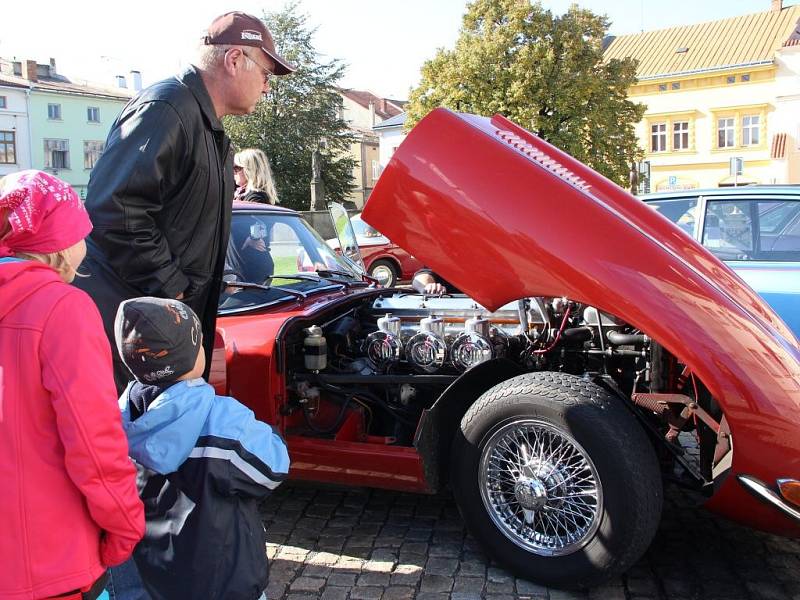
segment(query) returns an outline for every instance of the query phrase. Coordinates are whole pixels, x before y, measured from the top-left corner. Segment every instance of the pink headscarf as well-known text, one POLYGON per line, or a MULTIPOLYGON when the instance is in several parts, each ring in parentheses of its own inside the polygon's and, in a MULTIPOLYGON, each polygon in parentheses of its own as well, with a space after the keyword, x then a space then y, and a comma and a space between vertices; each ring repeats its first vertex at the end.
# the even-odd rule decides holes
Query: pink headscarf
POLYGON ((42 171, 26 170, 7 176, 3 185, 7 192, 0 196, 0 215, 6 214, 11 228, 10 232, 0 240, 0 257, 7 257, 19 252, 53 253, 69 248, 87 236, 93 227, 81 201, 73 189, 65 182, 42 171))

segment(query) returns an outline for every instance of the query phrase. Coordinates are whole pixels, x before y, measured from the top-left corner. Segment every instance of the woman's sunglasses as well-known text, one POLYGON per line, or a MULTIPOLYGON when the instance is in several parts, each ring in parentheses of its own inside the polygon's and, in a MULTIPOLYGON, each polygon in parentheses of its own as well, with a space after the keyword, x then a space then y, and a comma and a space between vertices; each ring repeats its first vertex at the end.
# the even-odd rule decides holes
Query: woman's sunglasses
POLYGON ((241 172, 243 169, 243 167, 239 165, 234 165, 233 167, 233 171, 236 172, 241 172))

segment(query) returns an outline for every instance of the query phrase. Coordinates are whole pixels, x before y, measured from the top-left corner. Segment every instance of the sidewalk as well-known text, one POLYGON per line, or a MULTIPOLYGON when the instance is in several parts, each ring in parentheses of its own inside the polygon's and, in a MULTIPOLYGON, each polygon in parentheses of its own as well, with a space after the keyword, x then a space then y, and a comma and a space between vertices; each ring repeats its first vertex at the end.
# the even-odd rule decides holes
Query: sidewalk
POLYGON ((680 489, 668 487, 660 531, 648 554, 628 574, 588 594, 550 590, 514 576, 491 563, 465 529, 451 496, 435 497, 362 489, 320 487, 305 483, 284 484, 262 507, 272 568, 268 598, 340 600, 461 599, 522 599, 685 600, 706 598, 724 600, 800 600, 800 542, 750 531, 694 507, 692 498, 680 489))

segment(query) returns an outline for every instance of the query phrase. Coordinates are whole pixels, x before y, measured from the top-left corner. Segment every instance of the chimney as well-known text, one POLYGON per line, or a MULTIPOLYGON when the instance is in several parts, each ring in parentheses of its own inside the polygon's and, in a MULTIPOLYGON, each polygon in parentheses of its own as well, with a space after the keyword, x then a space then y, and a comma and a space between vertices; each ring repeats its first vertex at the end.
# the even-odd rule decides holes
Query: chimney
POLYGON ((387 112, 387 103, 385 98, 381 98, 380 101, 380 108, 382 113, 386 114, 387 112))
POLYGON ((130 75, 132 86, 134 91, 139 92, 142 88, 142 82, 141 75, 140 71, 136 70, 131 70, 130 75))
POLYGON ((770 10, 774 12, 783 10, 783 0, 771 0, 771 8, 770 10))
POLYGON ((371 126, 373 126, 376 124, 376 120, 375 107, 374 103, 371 99, 368 106, 369 107, 371 126))
POLYGON ((26 60, 23 64, 23 71, 22 76, 26 79, 32 82, 38 82, 38 66, 36 61, 32 60, 26 60))
POLYGON ((127 89, 127 85, 125 76, 119 75, 116 78, 117 87, 124 89, 127 89))
POLYGON ((50 77, 54 77, 57 73, 56 66, 56 62, 54 58, 50 58, 49 61, 49 71, 50 77))

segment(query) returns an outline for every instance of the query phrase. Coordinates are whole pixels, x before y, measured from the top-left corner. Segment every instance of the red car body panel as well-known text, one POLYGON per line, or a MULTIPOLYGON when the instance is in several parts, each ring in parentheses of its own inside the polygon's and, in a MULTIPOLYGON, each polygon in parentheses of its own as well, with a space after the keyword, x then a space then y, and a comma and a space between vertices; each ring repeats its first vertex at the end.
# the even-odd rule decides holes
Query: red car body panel
MULTIPOLYGON (((417 492, 429 492, 423 473, 421 457, 414 449, 387 445, 376 439, 360 442, 306 438, 287 434, 289 426, 284 415, 278 410, 285 400, 286 381, 280 363, 280 349, 275 345, 280 333, 294 319, 307 319, 357 297, 375 294, 362 288, 358 291, 344 291, 312 295, 304 302, 281 304, 274 308, 232 316, 221 316, 217 322, 217 338, 210 379, 218 394, 232 396, 253 410, 257 418, 275 426, 285 437, 291 457, 290 477, 358 486, 367 486, 417 492)), ((237 206, 250 210, 252 206, 237 206)))
POLYGON ((565 296, 618 316, 655 339, 696 374, 722 406, 732 433, 734 453, 731 471, 707 506, 740 522, 770 531, 800 536, 798 525, 744 491, 734 475, 747 474, 771 483, 782 477, 800 478, 800 346, 783 321, 729 268, 665 218, 602 176, 502 117, 484 118, 437 109, 419 123, 392 157, 363 211, 363 218, 490 310, 524 296, 565 296))

